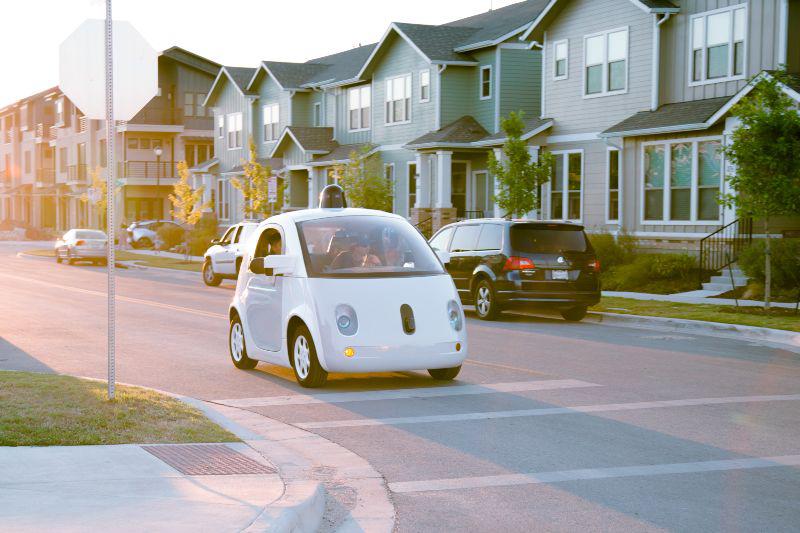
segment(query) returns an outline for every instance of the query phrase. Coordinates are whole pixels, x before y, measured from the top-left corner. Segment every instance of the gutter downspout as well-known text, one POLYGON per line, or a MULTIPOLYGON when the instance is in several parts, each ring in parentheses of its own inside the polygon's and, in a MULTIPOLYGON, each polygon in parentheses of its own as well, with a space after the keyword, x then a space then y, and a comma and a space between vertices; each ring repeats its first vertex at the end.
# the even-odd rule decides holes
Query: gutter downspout
POLYGON ((652 77, 651 100, 651 111, 656 111, 659 106, 660 72, 660 26, 671 17, 671 13, 667 13, 659 20, 659 14, 654 14, 653 19, 653 33, 652 56, 651 65, 652 63, 652 77))
POLYGON ((435 104, 435 130, 441 129, 441 98, 442 92, 441 75, 447 68, 448 64, 438 64, 436 67, 436 74, 437 92, 435 104))

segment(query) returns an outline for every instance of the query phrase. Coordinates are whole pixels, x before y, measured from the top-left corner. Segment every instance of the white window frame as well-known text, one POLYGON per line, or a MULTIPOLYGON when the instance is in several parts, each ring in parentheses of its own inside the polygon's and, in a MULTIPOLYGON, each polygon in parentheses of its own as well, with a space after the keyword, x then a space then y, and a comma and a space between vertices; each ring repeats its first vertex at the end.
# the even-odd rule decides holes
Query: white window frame
POLYGON ((193 117, 198 116, 195 104, 195 99, 196 95, 192 92, 187 91, 184 92, 183 115, 185 117, 193 117), (186 113, 187 105, 190 109, 190 113, 186 113))
POLYGON ((368 84, 349 88, 346 95, 347 101, 347 118, 346 118, 348 130, 350 132, 368 131, 371 127, 372 117, 373 112, 371 103, 372 97, 372 87, 368 84), (356 110, 358 111, 359 123, 357 127, 352 127, 351 118, 351 112, 356 110), (352 93, 358 93, 358 107, 352 108, 351 103, 352 93), (363 124, 363 109, 369 109, 369 124, 363 124), (368 98, 364 98, 365 89, 369 93, 368 98))
POLYGON ((748 75, 748 50, 749 34, 748 3, 737 4, 691 15, 688 22, 687 36, 688 44, 687 79, 689 87, 746 79, 748 75), (728 76, 716 78, 707 79, 708 69, 707 55, 708 16, 727 11, 731 12, 731 25, 728 46, 728 76), (734 12, 739 9, 744 9, 745 15, 743 70, 742 74, 734 74, 734 69, 735 17, 734 12), (693 57, 695 49, 693 39, 694 20, 703 18, 703 36, 702 57, 702 79, 697 81, 694 80, 694 70, 693 57))
POLYGON ((394 126, 404 124, 412 123, 413 77, 411 73, 407 73, 396 76, 389 77, 384 80, 384 100, 385 126, 394 126), (402 99, 406 101, 406 111, 407 119, 399 121, 390 120, 394 115, 394 106, 400 99, 389 100, 389 92, 388 87, 397 79, 409 80, 404 83, 404 91, 409 93, 402 99))
POLYGON ((629 86, 630 62, 630 35, 629 26, 625 26, 585 35, 583 38, 582 83, 582 95, 583 99, 587 99, 618 95, 627 93, 629 86), (609 81, 608 39, 610 34, 623 31, 626 33, 625 66, 625 88, 620 90, 608 91, 609 81), (587 43, 588 39, 599 36, 603 36, 603 43, 602 82, 602 88, 601 92, 589 94, 587 84, 587 43))
POLYGON ((277 141, 280 134, 279 123, 280 125, 280 104, 272 102, 262 106, 262 132, 264 144, 277 141), (270 122, 267 121, 269 114, 270 122), (270 134, 267 136, 268 128, 270 134))
POLYGON ((419 103, 425 103, 430 102, 431 98, 431 84, 430 69, 424 69, 419 71, 419 103), (423 87, 427 87, 427 98, 424 97, 423 92, 423 87), (423 75, 427 75, 427 83, 423 85, 423 75))
POLYGON ((221 139, 225 139, 225 115, 221 114, 217 114, 217 125, 216 123, 217 131, 217 137, 221 139))
POLYGON ((583 149, 572 149, 568 150, 561 150, 549 152, 556 157, 563 156, 565 160, 563 167, 562 184, 562 212, 560 217, 554 217, 552 211, 551 192, 551 186, 549 180, 547 184, 547 211, 549 220, 567 221, 572 222, 582 223, 584 202, 586 157, 583 149), (581 154, 581 177, 580 200, 580 216, 576 219, 571 219, 564 216, 568 214, 569 189, 568 188, 569 182, 568 178, 569 166, 568 155, 576 153, 581 154))
POLYGON ((493 79, 493 65, 485 65, 480 67, 479 76, 479 81, 478 94, 480 100, 488 100, 492 99, 494 86, 493 79), (487 97, 483 93, 483 74, 485 71, 489 71, 489 93, 487 97))
POLYGON ((569 43, 568 39, 563 39, 561 40, 555 41, 552 43, 553 59, 553 80, 555 81, 568 79, 569 69, 569 43), (565 64, 565 71, 564 75, 560 76, 557 73, 557 64, 559 60, 557 52, 558 46, 562 44, 566 46, 566 54, 564 58, 565 64))
POLYGON ((217 182, 217 193, 215 209, 219 220, 224 221, 230 220, 230 189, 231 185, 229 180, 225 179, 219 179, 217 182))
POLYGON ((313 104, 313 123, 314 127, 322 127, 323 125, 322 106, 321 102, 317 102, 313 104))
POLYGON ((623 216, 622 210, 623 204, 623 150, 615 147, 607 147, 606 155, 605 174, 606 178, 605 187, 605 220, 607 224, 617 224, 621 223, 623 216), (611 191, 610 186, 610 174, 611 152, 617 152, 617 167, 617 173, 618 179, 616 193, 617 191, 617 218, 610 218, 611 207, 610 196, 611 191))
MULTIPOLYGON (((639 219, 640 225, 704 226, 721 224, 724 210, 720 207, 718 219, 709 220, 698 220, 699 172, 699 142, 718 141, 723 148, 725 145, 724 136, 705 136, 703 137, 692 137, 643 142, 640 148, 640 169, 639 180, 641 184, 639 219), (690 220, 671 220, 671 148, 672 144, 690 144, 692 153, 692 169, 690 202, 690 220), (645 190, 644 186, 645 168, 644 156, 646 146, 663 145, 665 150, 664 165, 664 175, 662 219, 645 219, 645 190)), ((726 160, 724 153, 720 151, 721 155, 720 168, 720 193, 723 192, 726 176, 725 172, 726 160)))
POLYGON ((63 97, 57 99, 55 103, 55 126, 61 126, 64 124, 64 120, 65 116, 64 112, 65 106, 64 99, 63 97))
POLYGON ((396 188, 397 180, 395 163, 384 163, 384 179, 390 178, 391 182, 392 200, 392 206, 390 212, 394 213, 397 206, 397 199, 396 188), (391 170, 391 176, 387 176, 387 171, 391 170))
POLYGON ((231 113, 227 115, 227 146, 228 150, 237 150, 243 148, 242 141, 243 134, 242 123, 242 115, 241 111, 236 113, 231 113))

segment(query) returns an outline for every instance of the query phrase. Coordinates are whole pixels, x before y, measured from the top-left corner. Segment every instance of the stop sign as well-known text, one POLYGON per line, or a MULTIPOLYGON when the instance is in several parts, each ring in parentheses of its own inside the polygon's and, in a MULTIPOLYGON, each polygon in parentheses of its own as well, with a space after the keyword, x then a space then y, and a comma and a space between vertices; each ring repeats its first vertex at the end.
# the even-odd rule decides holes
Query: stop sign
MULTIPOLYGON (((101 20, 86 20, 60 45, 59 54, 59 88, 89 119, 105 120, 105 22, 101 20)), ((158 92, 158 54, 128 21, 113 21, 113 89, 114 119, 119 120, 131 120, 158 92)))

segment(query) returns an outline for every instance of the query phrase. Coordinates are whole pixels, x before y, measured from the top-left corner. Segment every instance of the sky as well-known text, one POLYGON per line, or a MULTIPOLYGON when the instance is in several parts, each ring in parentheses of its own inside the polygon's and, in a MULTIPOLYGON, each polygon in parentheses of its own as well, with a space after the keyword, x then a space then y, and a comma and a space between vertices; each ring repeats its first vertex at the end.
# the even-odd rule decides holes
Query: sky
MULTIPOLYGON (((222 64, 255 67, 260 60, 294 61, 301 62, 379 40, 391 21, 427 24, 440 24, 512 4, 517 0, 317 0, 114 0, 113 9, 114 19, 129 21, 157 51, 176 45, 222 64)), ((0 0, 0 19, 4 22, 0 35, 0 60, 4 73, 0 82, 0 107, 58 84, 58 46, 84 19, 105 17, 105 0, 0 0)))

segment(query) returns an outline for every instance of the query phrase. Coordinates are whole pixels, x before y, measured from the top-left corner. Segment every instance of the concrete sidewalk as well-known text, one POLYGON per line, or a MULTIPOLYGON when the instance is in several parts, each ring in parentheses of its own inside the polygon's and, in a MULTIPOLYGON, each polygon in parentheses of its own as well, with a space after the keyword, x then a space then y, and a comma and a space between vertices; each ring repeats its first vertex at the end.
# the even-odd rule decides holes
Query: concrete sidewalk
MULTIPOLYGON (((156 250, 136 249, 129 247, 119 248, 122 251, 145 256, 164 257, 182 260, 186 258, 185 254, 156 250)), ((203 256, 189 256, 190 261, 197 262, 203 262, 203 256)))
POLYGON ((260 454, 244 443, 227 444, 78 446, 62 447, 0 447, 0 531, 195 531, 242 531, 255 522, 269 505, 281 498, 285 487, 274 466, 267 463, 260 454), (172 466, 154 454, 161 456, 177 466, 172 466))
MULTIPOLYGON (((735 306, 737 302, 733 299, 713 297, 714 291, 698 291, 700 290, 687 293, 671 294, 667 295, 643 293, 619 291, 602 291, 602 296, 613 297, 619 297, 639 300, 662 301, 681 303, 698 304, 725 305, 735 306)), ((738 305, 745 307, 760 307, 764 305, 764 301, 744 300, 739 300, 738 305)), ((790 303, 772 302, 771 307, 795 309, 796 303, 790 303)))

